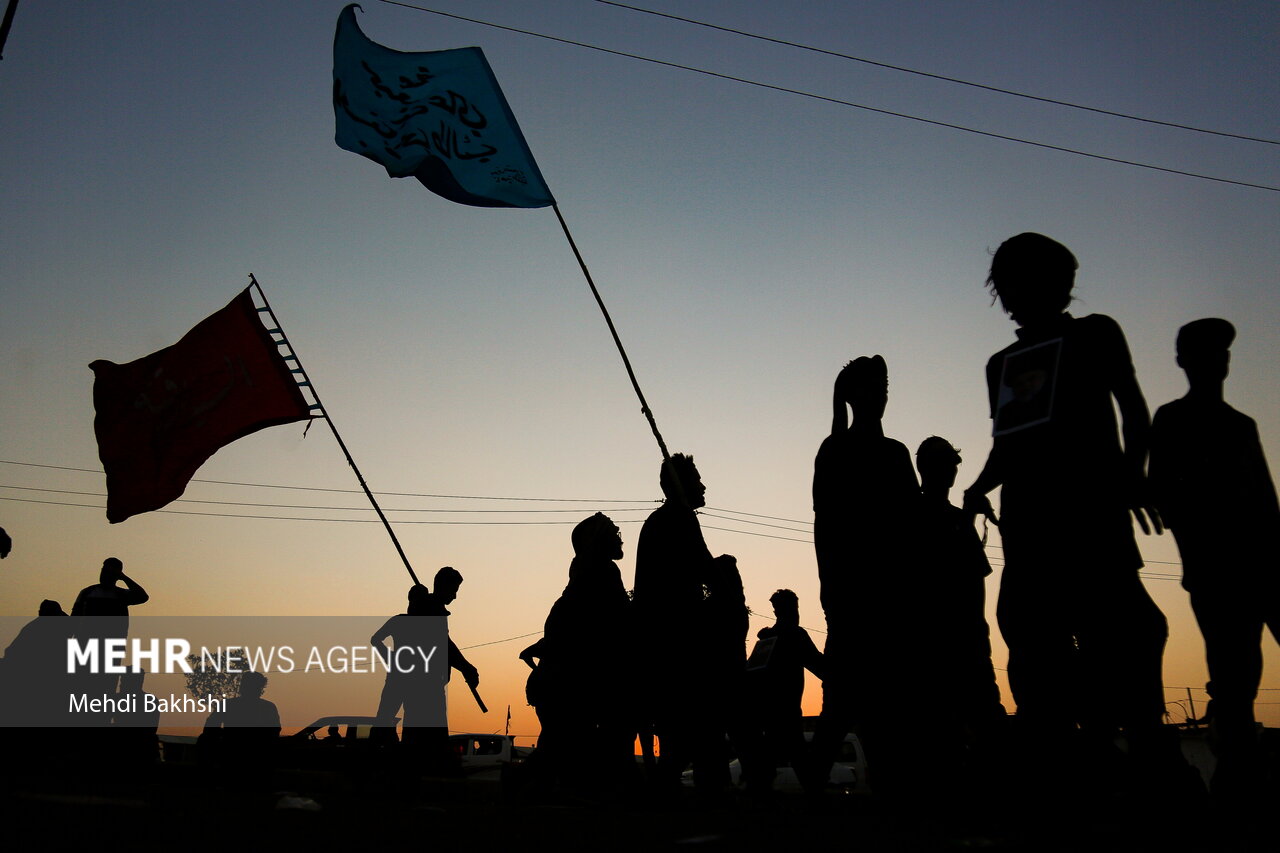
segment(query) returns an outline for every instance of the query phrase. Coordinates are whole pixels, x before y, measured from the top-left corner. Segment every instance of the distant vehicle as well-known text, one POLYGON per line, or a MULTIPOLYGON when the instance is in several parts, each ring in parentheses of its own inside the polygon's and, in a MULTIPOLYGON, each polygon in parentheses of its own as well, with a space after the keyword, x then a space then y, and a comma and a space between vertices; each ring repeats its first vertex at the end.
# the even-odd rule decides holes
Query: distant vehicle
POLYGON ((450 736, 448 740, 450 747, 458 757, 465 773, 499 768, 504 764, 516 761, 522 761, 527 757, 529 750, 518 747, 514 744, 514 736, 493 734, 464 733, 450 736))
MULTIPOLYGON (((330 728, 337 727, 342 742, 364 741, 370 738, 374 726, 380 719, 375 716, 330 716, 322 717, 290 736, 292 739, 304 741, 323 741, 329 738, 317 738, 316 734, 323 731, 327 732, 330 728)), ((394 718, 395 723, 399 723, 399 718, 394 718)))

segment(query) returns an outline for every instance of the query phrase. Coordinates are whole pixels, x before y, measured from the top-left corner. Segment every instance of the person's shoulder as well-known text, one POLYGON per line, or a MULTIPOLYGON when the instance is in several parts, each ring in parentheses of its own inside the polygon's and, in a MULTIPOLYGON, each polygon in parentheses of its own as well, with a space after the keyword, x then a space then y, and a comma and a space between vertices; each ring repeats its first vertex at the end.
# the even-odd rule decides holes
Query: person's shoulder
POLYGON ((1068 328, 1075 333, 1101 337, 1106 336, 1123 338, 1123 332, 1118 322, 1109 315, 1099 314, 1090 314, 1077 318, 1072 318, 1068 328))
POLYGON ((1152 417, 1152 422, 1153 428, 1158 422, 1165 423, 1178 420, 1185 415, 1186 403, 1185 398, 1179 398, 1168 402, 1156 408, 1152 417))

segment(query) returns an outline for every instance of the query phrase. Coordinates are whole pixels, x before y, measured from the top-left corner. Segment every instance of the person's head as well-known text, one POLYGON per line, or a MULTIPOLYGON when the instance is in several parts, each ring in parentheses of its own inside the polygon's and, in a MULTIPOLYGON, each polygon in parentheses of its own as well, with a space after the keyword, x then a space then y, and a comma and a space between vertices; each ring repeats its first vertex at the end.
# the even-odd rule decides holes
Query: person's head
POLYGON ((948 490, 954 485, 961 458, 959 451, 946 440, 938 436, 930 436, 921 443, 916 452, 916 463, 923 487, 927 489, 935 484, 948 490))
POLYGON ((445 566, 438 570, 434 578, 434 595, 441 603, 446 604, 454 602, 463 579, 459 571, 449 566, 445 566))
POLYGON ((887 404, 887 393, 888 383, 886 362, 881 355, 869 357, 860 357, 848 362, 838 375, 836 383, 836 394, 841 400, 849 405, 852 410, 855 422, 860 419, 878 421, 882 418, 887 404))
POLYGON ((430 597, 428 588, 424 585, 419 583, 412 586, 408 592, 408 607, 407 612, 411 615, 422 615, 422 609, 429 603, 430 597))
POLYGON ((38 615, 43 616, 65 616, 67 615, 58 601, 46 599, 42 601, 39 607, 38 615))
POLYGON ((772 594, 769 600, 773 608, 776 619, 780 622, 793 623, 798 624, 799 615, 798 610, 798 596, 791 589, 779 589, 772 594))
POLYGON ((619 529, 610 518, 598 512, 577 524, 571 533, 571 540, 575 555, 580 557, 613 560, 621 559, 623 555, 621 534, 619 529))
POLYGON ((692 510, 705 506, 705 489, 691 455, 677 453, 672 455, 662 464, 660 472, 660 486, 667 500, 680 500, 682 496, 684 501, 692 510))
POLYGON ((268 680, 266 676, 260 673, 251 671, 241 675, 239 687, 239 696, 249 698, 255 698, 259 697, 264 693, 268 680))
POLYGON ((1053 318, 1063 313, 1069 305, 1078 263, 1074 255, 1064 245, 1041 234, 1026 232, 1010 238, 1000 245, 992 257, 987 283, 994 299, 998 298, 1003 309, 1020 325, 1025 326, 1053 318))
POLYGON ((1224 382, 1229 372, 1230 354, 1229 349, 1235 337, 1235 328, 1230 322, 1219 318, 1204 318, 1184 325, 1178 332, 1176 343, 1177 364, 1186 371, 1190 384, 1195 387, 1203 383, 1211 384, 1224 382))
POLYGON ((107 584, 114 584, 120 577, 123 573, 123 566, 122 561, 114 557, 109 557, 104 560, 100 573, 100 583, 107 584))

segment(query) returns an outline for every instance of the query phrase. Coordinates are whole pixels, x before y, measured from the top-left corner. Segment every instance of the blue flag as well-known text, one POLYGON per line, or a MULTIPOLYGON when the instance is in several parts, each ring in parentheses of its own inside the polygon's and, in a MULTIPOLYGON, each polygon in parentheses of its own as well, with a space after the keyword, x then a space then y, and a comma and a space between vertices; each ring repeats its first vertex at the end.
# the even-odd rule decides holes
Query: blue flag
POLYGON ((352 3, 339 14, 334 45, 334 101, 337 145, 382 164, 391 177, 415 177, 431 190, 449 200, 475 206, 534 208, 555 204, 483 52, 477 47, 413 53, 393 50, 369 40, 359 28, 352 3))

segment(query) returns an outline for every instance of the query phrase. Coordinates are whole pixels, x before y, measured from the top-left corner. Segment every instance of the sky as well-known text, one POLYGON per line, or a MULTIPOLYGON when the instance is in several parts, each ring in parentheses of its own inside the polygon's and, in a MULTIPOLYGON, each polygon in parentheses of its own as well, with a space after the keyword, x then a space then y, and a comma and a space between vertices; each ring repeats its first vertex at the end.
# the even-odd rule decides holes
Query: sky
MULTIPOLYGON (((0 616, 16 630, 46 597, 69 605, 111 554, 151 593, 148 614, 175 616, 385 616, 402 611, 409 579, 355 480, 324 423, 270 428, 219 451, 172 509, 108 525, 94 435, 91 360, 129 361, 172 343, 257 277, 366 479, 389 513, 419 575, 452 564, 466 577, 449 625, 480 674, 485 717, 456 682, 450 696, 451 729, 499 731, 509 704, 513 734, 537 734, 517 653, 535 638, 568 577, 571 524, 601 509, 621 523, 629 587, 639 523, 658 499, 659 454, 601 317, 552 211, 479 209, 450 203, 333 144, 332 37, 341 1, 91 3, 35 0, 20 5, 0 66, 0 298, 0 521, 16 542, 0 569, 0 616)), ((708 489, 703 526, 711 552, 737 555, 750 608, 765 615, 777 587, 799 593, 802 621, 820 642, 824 627, 810 535, 812 458, 829 427, 831 383, 845 360, 880 352, 890 368, 886 433, 912 448, 932 433, 949 438, 965 456, 955 497, 975 476, 991 443, 983 365, 1015 332, 983 287, 991 251, 1016 232, 1041 231, 1068 245, 1080 260, 1074 314, 1106 313, 1121 323, 1151 409, 1186 391, 1172 354, 1177 327, 1201 316, 1225 316, 1238 326, 1227 400, 1257 420, 1270 462, 1280 460, 1277 390, 1280 193, 1093 159, 933 125, 368 0, 358 21, 370 39, 403 51, 482 46, 609 308, 668 446, 694 455, 708 489)), ((1280 7, 1268 2, 813 2, 797 5, 646 0, 646 8, 898 66, 1118 112, 1247 136, 1280 139, 1280 7)), ((425 7, 942 123, 1237 181, 1280 187, 1276 145, 1181 130, 1037 102, 716 31, 587 0, 436 0, 425 7)), ((1204 707, 1203 647, 1180 585, 1177 547, 1168 535, 1141 539, 1145 584, 1171 623, 1164 673, 1174 718, 1204 707)), ((1280 651, 1270 639, 1258 718, 1280 726, 1280 651)), ((322 695, 281 711, 291 717, 374 713, 373 696, 330 708, 322 695)), ((993 611, 1001 561, 993 530, 987 604, 993 611)), ((811 682, 805 708, 816 713, 820 696, 811 682)), ((995 666, 1007 656, 995 632, 995 666)))

